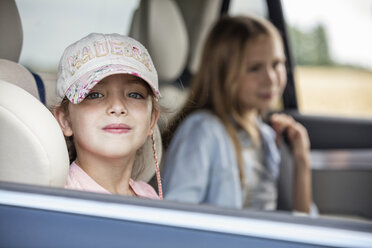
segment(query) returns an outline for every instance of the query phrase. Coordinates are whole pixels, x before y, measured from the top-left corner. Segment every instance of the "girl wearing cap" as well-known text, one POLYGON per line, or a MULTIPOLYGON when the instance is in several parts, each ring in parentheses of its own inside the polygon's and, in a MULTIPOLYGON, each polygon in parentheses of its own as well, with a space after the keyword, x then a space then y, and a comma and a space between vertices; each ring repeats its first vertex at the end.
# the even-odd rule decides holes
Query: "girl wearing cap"
POLYGON ((273 25, 267 21, 248 17, 224 17, 219 20, 212 29, 205 44, 199 69, 192 82, 188 101, 170 128, 169 134, 175 132, 167 150, 164 166, 164 191, 166 199, 196 203, 202 203, 228 207, 267 210, 277 209, 280 155, 278 145, 280 138, 286 135, 292 148, 294 166, 293 193, 293 210, 305 212, 309 212, 312 199, 311 186, 311 173, 309 157, 310 144, 307 132, 303 126, 287 115, 275 114, 270 117, 271 127, 263 122, 262 117, 281 96, 286 84, 285 54, 281 37, 273 25))
MULTIPOLYGON (((57 94, 59 103, 54 110, 54 114, 68 142, 71 163, 65 188, 103 193, 109 193, 136 196, 155 199, 160 199, 153 187, 142 181, 134 181, 131 177, 136 159, 147 139, 151 139, 159 116, 159 106, 157 100, 159 96, 157 72, 146 49, 138 42, 131 38, 116 34, 102 34, 92 33, 66 48, 60 62, 57 83, 57 94)), ((157 169, 157 178, 160 179, 157 163, 158 158, 154 157, 157 169)), ((161 185, 159 179, 159 193, 162 198, 161 185)), ((141 166, 154 166, 147 164, 141 166)))

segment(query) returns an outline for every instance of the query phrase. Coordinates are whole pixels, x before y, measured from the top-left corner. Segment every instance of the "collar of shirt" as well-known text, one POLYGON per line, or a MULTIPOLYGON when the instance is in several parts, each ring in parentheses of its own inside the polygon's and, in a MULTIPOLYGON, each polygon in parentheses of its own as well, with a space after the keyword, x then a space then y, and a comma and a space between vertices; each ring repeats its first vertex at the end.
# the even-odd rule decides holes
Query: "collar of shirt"
MULTIPOLYGON (((111 193, 100 185, 92 178, 81 168, 74 162, 70 166, 67 180, 65 188, 70 189, 74 189, 78 190, 94 192, 98 193, 111 194, 111 193)), ((155 199, 159 199, 158 195, 152 187, 146 183, 141 181, 135 181, 130 178, 129 180, 129 184, 132 189, 136 195, 136 196, 146 198, 155 199)))

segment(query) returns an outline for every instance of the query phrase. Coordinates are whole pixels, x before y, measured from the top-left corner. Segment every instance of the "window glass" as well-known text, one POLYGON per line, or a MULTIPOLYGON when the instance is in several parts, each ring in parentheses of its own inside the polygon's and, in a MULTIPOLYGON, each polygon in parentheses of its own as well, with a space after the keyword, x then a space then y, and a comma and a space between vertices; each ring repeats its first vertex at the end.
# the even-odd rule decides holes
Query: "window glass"
POLYGON ((296 64, 295 74, 296 89, 300 112, 304 113, 372 118, 372 31, 372 0, 360 0, 356 1, 342 0, 330 0, 326 1, 318 0, 309 1, 283 0, 283 9, 287 23, 292 55, 296 64))
POLYGON ((266 17, 268 16, 268 12, 267 8, 266 1, 262 0, 252 0, 248 1, 244 0, 231 0, 230 3, 228 13, 233 16, 238 15, 253 15, 262 17, 266 17))
POLYGON ((20 14, 23 28, 23 46, 21 56, 19 62, 32 70, 40 72, 49 72, 56 73, 59 60, 65 48, 73 42, 92 32, 113 33, 128 34, 134 10, 139 6, 139 0, 110 0, 106 1, 96 0, 81 0, 77 1, 73 0, 56 1, 40 0, 15 0, 20 14))

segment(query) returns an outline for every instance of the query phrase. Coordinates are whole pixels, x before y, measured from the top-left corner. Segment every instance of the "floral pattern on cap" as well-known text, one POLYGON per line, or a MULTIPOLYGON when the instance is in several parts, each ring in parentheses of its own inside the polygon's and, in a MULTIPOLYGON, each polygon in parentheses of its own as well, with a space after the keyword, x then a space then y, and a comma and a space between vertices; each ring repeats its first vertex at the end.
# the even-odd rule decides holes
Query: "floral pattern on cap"
POLYGON ((96 84, 105 77, 115 74, 132 74, 146 81, 151 87, 157 101, 161 96, 158 87, 158 76, 150 55, 147 50, 141 43, 130 37, 118 34, 108 34, 92 33, 87 36, 75 42, 66 48, 61 58, 59 68, 57 80, 57 102, 60 102, 66 96, 72 103, 76 104, 82 101, 96 84))
MULTIPOLYGON (((125 74, 130 74, 136 76, 145 80, 143 76, 138 72, 133 71, 133 69, 127 68, 120 65, 108 65, 100 67, 96 70, 88 72, 81 77, 66 91, 65 95, 72 103, 77 104, 81 102, 88 94, 92 88, 104 78, 111 75, 120 73, 125 74)), ((151 87, 155 93, 156 97, 160 95, 160 92, 157 90, 150 84, 151 87)))

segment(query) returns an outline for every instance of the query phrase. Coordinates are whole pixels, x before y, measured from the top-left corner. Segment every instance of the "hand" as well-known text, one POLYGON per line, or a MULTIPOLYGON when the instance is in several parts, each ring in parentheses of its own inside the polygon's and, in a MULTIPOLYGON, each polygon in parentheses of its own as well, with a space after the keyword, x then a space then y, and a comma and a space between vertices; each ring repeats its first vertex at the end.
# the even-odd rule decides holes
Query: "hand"
POLYGON ((277 142, 283 134, 288 136, 287 137, 292 149, 295 167, 294 170, 293 203, 293 208, 295 211, 308 212, 310 211, 310 207, 312 200, 311 172, 310 159, 310 143, 308 134, 306 128, 292 118, 292 117, 285 114, 273 114, 270 119, 273 128, 277 135, 277 142))
POLYGON ((306 128, 302 125, 296 121, 290 116, 285 114, 273 114, 270 118, 271 124, 277 135, 276 139, 278 144, 279 139, 284 135, 286 135, 289 142, 292 148, 294 159, 298 161, 298 162, 303 161, 307 165, 309 158, 310 146, 310 142, 308 134, 306 128))

